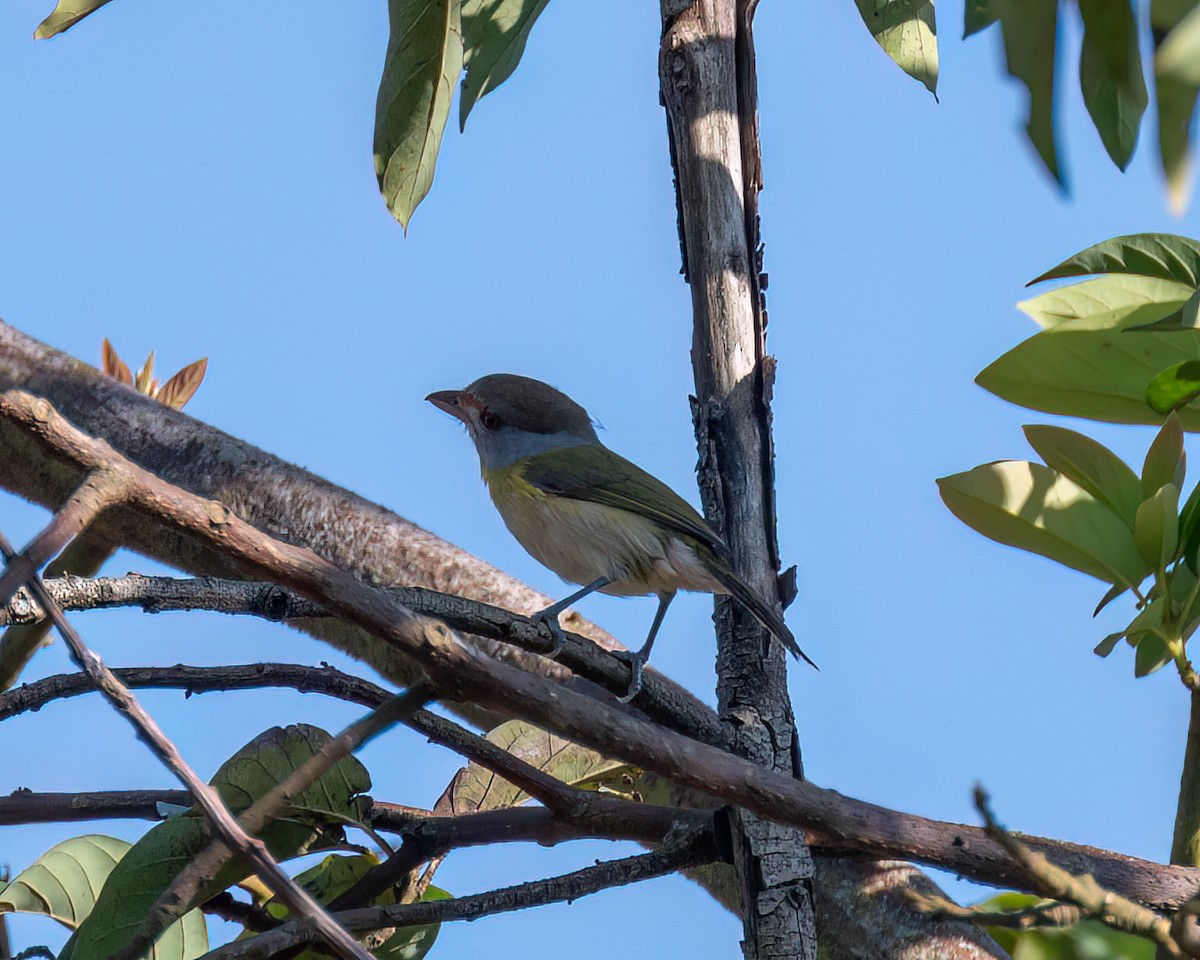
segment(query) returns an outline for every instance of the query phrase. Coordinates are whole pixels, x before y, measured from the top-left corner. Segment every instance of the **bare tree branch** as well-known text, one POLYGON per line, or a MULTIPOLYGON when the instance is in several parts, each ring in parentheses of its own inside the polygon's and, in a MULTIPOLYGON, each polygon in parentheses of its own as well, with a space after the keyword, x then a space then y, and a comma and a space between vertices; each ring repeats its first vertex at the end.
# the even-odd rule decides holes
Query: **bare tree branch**
MULTIPOLYGON (((37 554, 15 556, 6 538, 0 533, 0 551, 6 563, 4 574, 0 576, 0 596, 5 596, 24 582, 52 620, 67 645, 73 660, 120 715, 132 725, 138 736, 186 787, 204 813, 215 834, 250 863, 276 895, 294 911, 308 919, 317 935, 345 960, 372 960, 372 956, 330 918, 323 908, 284 871, 269 853, 263 843, 242 830, 216 790, 203 781, 188 765, 174 744, 93 651, 84 644, 35 574, 24 573, 38 568, 37 554), (13 572, 24 575, 15 580, 13 572)), ((128 477, 104 470, 96 487, 112 498, 118 486, 128 483, 128 477)), ((33 544, 45 541, 36 537, 33 544)))
MULTIPOLYGON (((1018 886, 1028 882, 1003 848, 992 842, 980 828, 928 819, 863 803, 807 784, 804 789, 831 803, 839 822, 860 822, 860 829, 843 838, 821 829, 816 815, 808 831, 809 843, 827 855, 850 852, 867 853, 887 860, 897 858, 918 860, 988 884, 1018 886)), ((557 822, 549 811, 529 809, 485 813, 459 818, 414 816, 409 809, 376 802, 371 818, 375 828, 402 833, 429 831, 439 845, 449 830, 451 848, 468 843, 464 836, 480 836, 479 844, 504 837, 542 842, 584 836, 654 841, 661 837, 671 818, 684 818, 688 810, 627 802, 614 798, 601 798, 614 801, 612 809, 594 810, 574 821, 557 822), (633 809, 654 811, 653 818, 645 818, 633 809)), ((1200 884, 1200 869, 1156 863, 1096 848, 1045 838, 1021 836, 1024 843, 1070 871, 1095 875, 1106 887, 1157 909, 1173 909, 1189 900, 1200 884)), ((157 820, 156 802, 188 804, 185 791, 141 791, 106 793, 40 794, 21 791, 0 799, 0 825, 22 823, 132 816, 157 820)), ((206 689, 205 674, 212 674, 212 689, 227 689, 227 673, 253 669, 221 667, 166 667, 117 670, 131 686, 176 687, 199 693, 206 689)), ((267 673, 290 673, 298 688, 339 695, 345 690, 345 675, 329 669, 275 664, 267 673)), ((44 694, 25 708, 38 709, 53 700, 65 677, 54 677, 0 696, 0 716, 5 716, 5 703, 40 685, 44 694)), ((844 867, 870 873, 876 866, 866 863, 844 867)), ((918 874, 907 867, 904 883, 911 883, 918 874)), ((871 881, 877 897, 882 882, 877 878, 871 881)), ((879 866, 898 876, 896 864, 879 866)), ((700 817, 711 816, 711 811, 690 811, 700 817)), ((846 877, 839 885, 850 886, 856 882, 846 877)), ((363 691, 373 686, 361 680, 363 691)), ((365 697, 354 702, 374 703, 365 697)))
MULTIPOLYGON (((130 687, 183 689, 188 696, 198 693, 283 687, 292 688, 304 693, 315 692, 374 708, 384 702, 390 694, 382 687, 329 666, 316 667, 279 663, 255 663, 212 667, 185 666, 113 668, 113 674, 130 687)), ((86 678, 77 674, 62 674, 47 677, 0 694, 0 720, 38 709, 53 701, 90 693, 95 689, 86 678)))
MULTIPOLYGON (((229 614, 247 614, 278 621, 315 621, 332 616, 325 608, 281 586, 269 583, 211 578, 182 579, 131 574, 121 577, 90 579, 71 577, 44 581, 48 590, 67 611, 137 606, 151 613, 200 609, 229 614)), ((513 644, 530 653, 548 652, 552 644, 547 628, 525 617, 482 603, 418 588, 387 588, 392 599, 415 613, 441 620, 458 630, 506 644, 513 644)), ((724 745, 728 736, 711 712, 681 710, 673 685, 660 674, 648 674, 636 706, 644 715, 684 734, 717 745, 724 745)), ((610 654, 583 637, 568 632, 558 663, 614 693, 623 693, 629 685, 629 662, 610 654)), ((27 597, 17 594, 0 609, 0 623, 35 623, 42 613, 27 597)))
POLYGON ((942 896, 929 897, 914 893, 913 898, 919 909, 934 916, 945 916, 969 921, 977 924, 1023 930, 1038 928, 1061 928, 1073 926, 1088 917, 1085 912, 1078 904, 1053 901, 1038 902, 1027 908, 1015 911, 999 911, 986 907, 962 906, 942 896))
POLYGON ((0 826, 42 823, 86 821, 108 819, 130 819, 160 820, 164 818, 159 809, 159 803, 186 807, 191 805, 192 797, 186 790, 152 790, 98 791, 71 793, 49 793, 35 792, 27 788, 21 788, 6 796, 0 796, 0 826))
MULTIPOLYGON (((679 824, 696 830, 713 820, 711 811, 628 802, 626 806, 603 807, 569 821, 542 807, 526 806, 452 816, 423 815, 415 818, 411 808, 374 799, 368 819, 374 829, 416 838, 443 853, 457 848, 511 842, 532 842, 547 846, 579 839, 631 840, 656 843, 679 824)), ((40 823, 132 818, 161 821, 158 804, 186 807, 191 805, 191 794, 182 790, 101 791, 78 793, 38 793, 22 789, 0 800, 0 826, 40 823)))
MULTIPOLYGON (((648 723, 599 701, 504 664, 469 653, 439 626, 428 623, 419 631, 413 617, 383 594, 307 551, 271 539, 216 505, 200 500, 124 462, 142 509, 224 551, 254 575, 276 578, 400 649, 422 664, 436 688, 457 699, 475 701, 494 711, 517 715, 610 756, 624 759, 692 789, 750 809, 764 817, 814 831, 825 845, 856 849, 876 856, 902 849, 921 862, 944 862, 947 844, 961 848, 960 873, 985 882, 1020 885, 1028 879, 979 828, 943 824, 869 804, 770 772, 741 758, 648 723)), ((105 445, 89 439, 57 416, 43 401, 13 392, 0 395, 0 419, 21 424, 64 457, 87 463, 100 459, 111 464, 121 459, 105 445)), ((1191 896, 1170 884, 1181 877, 1157 867, 1141 871, 1134 859, 1096 852, 1097 880, 1154 908, 1181 904, 1191 896)), ((1063 868, 1071 869, 1070 854, 1047 850, 1063 868)))
MULTIPOLYGON (((366 742, 396 723, 404 721, 429 700, 430 692, 424 684, 418 684, 404 694, 388 698, 369 714, 326 742, 287 776, 237 816, 237 825, 249 835, 257 836, 298 796, 366 742)), ((147 952, 172 923, 182 917, 235 853, 221 838, 215 839, 183 867, 168 887, 159 896, 127 944, 112 960, 134 960, 147 952)))
MULTIPOLYGON (((49 643, 50 624, 48 619, 9 627, 0 638, 0 691, 8 689, 16 683, 26 665, 39 648, 49 643)), ((43 581, 65 575, 90 576, 98 572, 104 563, 115 552, 115 548, 92 537, 80 536, 73 540, 44 571, 43 581)))
MULTIPOLYGON (((696 388, 693 415, 700 456, 699 475, 706 516, 727 541, 737 571, 768 604, 778 600, 778 559, 770 401, 775 366, 766 349, 766 314, 758 277, 761 270, 757 198, 761 183, 761 160, 757 132, 757 85, 751 23, 756 0, 661 0, 663 34, 659 59, 660 90, 668 121, 676 183, 684 274, 692 292, 693 322, 692 364, 696 388)), ((734 818, 734 864, 740 880, 745 960, 816 960, 817 938, 812 888, 814 865, 801 831, 739 811, 734 818)), ((797 735, 787 688, 785 654, 749 612, 728 600, 718 601, 718 712, 728 723, 736 752, 776 772, 801 776, 797 735)))
MULTIPOLYGON (((417 585, 528 614, 544 608, 551 599, 394 513, 118 383, 95 369, 0 322, 0 391, 17 388, 48 398, 65 417, 142 467, 199 496, 223 502, 240 517, 282 540, 311 547, 315 552, 369 583, 417 585), (354 536, 342 535, 352 517, 354 536)), ((198 575, 241 576, 245 573, 208 544, 164 523, 158 514, 133 504, 107 513, 96 526, 97 536, 198 575)), ((0 485, 50 508, 57 508, 80 483, 86 471, 77 464, 54 457, 15 424, 0 423, 0 485)), ((359 630, 325 620, 300 627, 367 662, 397 684, 405 687, 417 677, 414 665, 391 648, 359 630)), ((567 672, 552 662, 482 640, 477 648, 542 675, 563 676, 567 672)), ((612 637, 574 613, 564 615, 563 625, 613 650, 621 646, 612 637)), ((676 684, 680 700, 703 712, 704 706, 676 684)))
MULTIPOLYGON (((207 365, 206 357, 188 365, 174 374, 160 387, 158 381, 151 379, 153 353, 136 381, 109 341, 105 339, 103 343, 103 360, 101 369, 108 375, 175 409, 182 409, 201 384, 207 365)), ((14 685, 26 665, 39 648, 49 642, 48 634, 51 626, 47 620, 8 628, 0 638, 0 692, 14 685)), ((57 556, 53 564, 45 570, 45 577, 59 577, 65 575, 94 576, 116 551, 116 546, 93 536, 78 537, 57 556)))
MULTIPOLYGON (((345 911, 335 915, 347 928, 359 932, 399 926, 408 926, 464 920, 563 901, 569 902, 598 891, 664 875, 718 859, 719 854, 713 845, 711 835, 698 838, 688 837, 661 850, 606 862, 561 876, 522 884, 486 893, 443 900, 345 911)), ((237 941, 205 954, 200 960, 257 960, 312 941, 313 933, 307 924, 296 922, 244 941, 237 941)))
MULTIPOLYGON (((293 544, 305 545, 371 584, 414 584, 528 614, 544 607, 551 599, 395 514, 183 413, 168 409, 121 386, 86 364, 0 322, 0 390, 23 389, 48 398, 68 419, 112 444, 121 454, 183 488, 230 505, 241 518, 293 544)), ((246 576, 234 562, 154 513, 135 506, 107 511, 96 526, 96 535, 196 575, 246 576)), ((58 455, 17 424, 0 419, 0 485, 43 505, 57 507, 79 483, 86 470, 58 455)), ((367 662, 398 685, 410 682, 418 673, 412 659, 357 627, 327 618, 290 624, 367 662)), ((828 905, 844 918, 838 927, 828 929, 831 946, 847 938, 855 925, 863 935, 881 936, 873 907, 877 900, 871 874, 851 860, 826 866, 847 882, 824 885, 841 901, 828 905)), ((718 728, 714 711, 675 683, 663 679, 672 692, 675 727, 707 742, 720 743, 699 731, 718 728)), ((474 648, 543 676, 567 677, 562 666, 505 645, 476 638, 474 648)), ((513 711, 462 702, 450 706, 482 727, 513 717, 513 711)), ((620 645, 575 614, 565 624, 610 649, 620 645)), ((947 933, 946 956, 975 957, 974 952, 960 953, 947 933)), ((687 802, 703 802, 696 793, 687 802)), ((972 929, 962 924, 964 938, 972 929)))
POLYGON ((6 547, 7 567, 0 576, 0 599, 6 600, 22 585, 29 581, 38 570, 97 519, 104 510, 123 499, 125 491, 122 477, 116 472, 107 470, 103 465, 99 465, 88 472, 79 486, 56 512, 51 522, 16 556, 6 547))
MULTIPOLYGON (((594 815, 614 817, 639 818, 642 804, 574 787, 543 771, 512 753, 446 719, 422 711, 405 721, 435 742, 451 749, 495 773, 542 803, 553 814, 564 821, 586 821, 594 815)), ((333 909, 369 902, 423 862, 442 855, 446 852, 427 842, 417 842, 371 870, 331 905, 333 909)), ((712 822, 709 814, 704 822, 712 822)))
POLYGON ((223 892, 203 903, 200 908, 204 913, 215 916, 240 925, 250 931, 261 932, 274 929, 281 925, 279 921, 273 917, 263 908, 251 903, 237 900, 229 892, 223 892))
POLYGON ((1172 934, 1170 920, 1104 887, 1091 874, 1072 872, 1052 863, 1041 853, 1030 848, 1024 840, 1010 833, 998 824, 989 807, 988 797, 980 786, 975 788, 975 804, 984 820, 987 834, 1002 845, 1009 854, 1029 875, 1038 894, 1052 899, 1075 904, 1088 916, 1100 920, 1110 926, 1154 940, 1169 956, 1178 957, 1183 955, 1172 934))

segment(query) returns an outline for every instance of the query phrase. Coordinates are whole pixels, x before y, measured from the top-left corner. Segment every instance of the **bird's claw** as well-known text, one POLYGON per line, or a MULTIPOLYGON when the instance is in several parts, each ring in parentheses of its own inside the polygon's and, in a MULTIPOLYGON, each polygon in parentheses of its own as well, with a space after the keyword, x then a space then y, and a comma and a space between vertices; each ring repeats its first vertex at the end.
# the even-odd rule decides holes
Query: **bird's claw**
POLYGON ((621 703, 630 703, 642 689, 645 660, 639 653, 632 653, 627 655, 630 661, 631 677, 629 686, 625 694, 616 699, 621 703))
POLYGON ((558 621, 558 612, 542 611, 531 617, 534 621, 544 624, 551 635, 552 645, 551 649, 541 655, 549 659, 556 659, 561 653, 565 645, 565 634, 558 621))

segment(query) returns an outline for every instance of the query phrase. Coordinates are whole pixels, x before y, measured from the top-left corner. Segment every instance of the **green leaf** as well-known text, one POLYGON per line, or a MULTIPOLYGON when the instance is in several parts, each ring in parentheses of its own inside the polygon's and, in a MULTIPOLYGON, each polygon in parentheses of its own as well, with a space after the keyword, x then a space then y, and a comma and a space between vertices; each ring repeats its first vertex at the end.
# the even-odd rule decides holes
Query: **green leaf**
POLYGON ((1016 303, 1017 307, 1045 329, 1063 331, 1097 330, 1117 327, 1127 329, 1152 323, 1177 312, 1194 295, 1194 289, 1189 283, 1125 274, 1110 274, 1049 290, 1027 300, 1016 303))
POLYGON ((460 129, 464 128, 468 116, 478 100, 498 87, 513 73, 521 58, 534 23, 548 4, 549 0, 463 0, 461 11, 465 74, 461 88, 459 121, 460 129))
POLYGON ((1175 410, 1189 403, 1200 395, 1200 361, 1193 360, 1173 365, 1154 377, 1147 389, 1146 399, 1149 406, 1158 413, 1165 414, 1175 410))
MULTIPOLYGON (((996 360, 977 376, 976 383, 997 396, 1026 407, 1044 412, 1118 423, 1158 424, 1162 418, 1146 404, 1147 385, 1165 368, 1200 356, 1200 331, 1189 330, 1172 333, 1122 332, 1118 329, 1073 332, 1057 329, 1035 334, 996 360)), ((1200 409, 1190 405, 1177 411, 1187 431, 1200 431, 1200 409)))
POLYGON ((990 0, 966 0, 964 18, 964 30, 963 35, 964 39, 990 26, 997 21, 997 17, 990 0))
POLYGON ((1194 0, 1151 0, 1151 31, 1156 43, 1155 66, 1155 91, 1159 123, 1159 146, 1161 165, 1167 180, 1171 205, 1176 213, 1181 213, 1186 206, 1191 182, 1194 116, 1200 85, 1194 52, 1199 41, 1197 22, 1199 8, 1194 0))
POLYGON ((1136 22, 1128 0, 1078 0, 1085 30, 1080 54, 1080 84, 1086 107, 1110 157, 1120 169, 1125 170, 1136 146, 1141 118, 1148 101, 1138 45, 1136 22))
POLYGON ((874 38, 880 46, 905 73, 921 82, 936 97, 938 62, 935 13, 933 0, 855 0, 861 17, 874 38))
POLYGON ((1030 140, 1049 171, 1061 187, 1066 184, 1058 163, 1053 120, 1054 80, 1056 56, 1057 0, 992 0, 992 7, 1001 22, 1008 73, 1023 83, 1029 91, 1029 111, 1026 128, 1030 140))
POLYGON ((1200 85, 1200 7, 1192 9, 1170 28, 1158 46, 1155 57, 1155 65, 1158 72, 1180 82, 1193 86, 1200 85))
POLYGON ((1152 569, 1161 570, 1166 568, 1175 558, 1179 542, 1178 535, 1179 526, 1178 511, 1179 489, 1172 483, 1167 483, 1158 490, 1138 508, 1134 534, 1141 556, 1152 569))
POLYGON ((1164 422, 1148 450, 1143 466, 1141 480, 1143 495, 1149 497, 1166 484, 1174 484, 1177 497, 1185 479, 1186 459, 1183 443, 1183 430, 1177 415, 1171 414, 1164 422))
POLYGON ((1195 573, 1185 564, 1176 564, 1167 572, 1168 592, 1174 614, 1174 623, 1184 625, 1176 632, 1182 636, 1188 636, 1194 628, 1193 620, 1200 614, 1200 597, 1192 598, 1192 592, 1198 582, 1195 573))
POLYGON ((463 50, 460 29, 460 6, 458 0, 389 0, 390 37, 377 101, 374 146, 376 172, 386 204, 405 230, 416 207, 429 191, 454 88, 462 67, 463 50))
POLYGON ((1093 617, 1098 616, 1101 611, 1112 602, 1128 591, 1128 588, 1118 584, 1111 587, 1105 594, 1099 602, 1093 612, 1093 617))
MULTIPOLYGON (((150 908, 183 867, 208 845, 212 837, 204 819, 193 811, 157 825, 143 836, 112 871, 89 917, 71 938, 59 960, 102 960, 121 950, 129 941, 150 908)), ((360 792, 369 788, 369 777, 359 761, 351 757, 342 759, 327 774, 296 797, 287 817, 270 824, 260 835, 275 859, 284 860, 343 839, 337 824, 362 815, 360 792)), ((232 810, 240 811, 271 789, 329 740, 329 734, 306 724, 268 730, 240 750, 216 772, 212 783, 232 810)), ((227 864, 198 898, 198 903, 245 877, 249 870, 238 859, 227 864)))
MULTIPOLYGON (((8 884, 0 894, 0 913, 11 911, 45 914, 74 929, 83 924, 92 913, 97 901, 97 895, 132 845, 125 841, 100 835, 86 835, 68 840, 54 846, 8 884)), ((207 926, 203 914, 195 909, 185 914, 165 931, 148 956, 153 960, 191 960, 208 952, 207 926)))
POLYGON ((1097 655, 1103 658, 1107 658, 1113 651, 1121 639, 1126 635, 1125 630, 1107 635, 1095 648, 1093 652, 1097 655))
MULTIPOLYGON (((380 946, 372 951, 377 960, 422 960, 433 946, 440 930, 440 924, 430 924, 397 928, 393 935, 380 946)), ((429 886, 420 898, 421 902, 452 899, 451 895, 444 890, 434 886, 429 886)))
POLYGON ((0 912, 22 912, 44 914, 73 929, 91 912, 96 894, 115 865, 131 846, 125 841, 101 835, 86 835, 73 838, 55 845, 19 874, 0 893, 0 912))
POLYGON ((937 480, 940 492, 948 508, 972 529, 994 540, 1036 553, 1109 583, 1136 586, 1150 572, 1125 521, 1070 479, 1038 464, 1016 461, 1000 461, 937 480))
MULTIPOLYGON (((67 943, 59 960, 102 960, 115 954, 126 945, 157 898, 176 876, 210 841, 211 836, 202 820, 194 815, 185 815, 157 825, 144 835, 113 870, 98 897, 94 908, 67 943)), ((236 881, 238 874, 234 873, 227 878, 222 877, 222 886, 236 881)), ((205 893, 210 896, 222 888, 215 886, 205 893)))
MULTIPOLYGON (((222 765, 211 781, 234 812, 242 810, 273 788, 318 751, 331 739, 327 732, 311 725, 297 724, 286 727, 271 728, 258 736, 222 765)), ((342 759, 324 775, 296 796, 288 809, 327 818, 334 822, 363 821, 366 813, 364 793, 371 788, 370 775, 360 761, 351 756, 342 759)))
POLYGON ((1155 88, 1158 122, 1160 163, 1167 181, 1170 209, 1180 216, 1188 206, 1192 176, 1193 133, 1192 128, 1200 88, 1172 80, 1168 77, 1161 77, 1156 80, 1155 88))
POLYGON ((1161 318, 1150 322, 1143 322, 1133 326, 1124 326, 1125 331, 1173 332, 1200 329, 1200 290, 1192 294, 1180 308, 1161 318))
MULTIPOLYGON (((295 880, 319 902, 327 905, 354 885, 380 862, 373 854, 348 855, 332 855, 296 876, 295 880)), ((427 954, 438 934, 441 924, 434 924, 396 928, 382 944, 370 948, 377 960, 419 960, 427 954)), ((277 920, 285 923, 292 914, 287 906, 274 898, 264 904, 265 909, 277 920)), ((293 960, 327 960, 329 953, 318 947, 305 950, 294 956, 293 960)), ((420 898, 421 902, 450 899, 450 895, 445 891, 431 885, 420 898)), ((392 887, 371 901, 371 905, 389 905, 397 903, 396 888, 392 887)), ((244 934, 240 939, 248 939, 249 935, 244 934)))
POLYGON ((1133 529, 1137 510, 1144 497, 1138 475, 1114 453, 1093 439, 1069 429, 1046 425, 1028 425, 1023 428, 1028 442, 1049 467, 1072 480, 1098 500, 1109 507, 1133 529))
MULTIPOLYGON (((377 866, 380 861, 372 853, 348 856, 331 855, 296 876, 295 880, 319 902, 326 905, 355 885, 367 872, 377 866)), ((265 909, 274 917, 282 922, 290 919, 290 909, 275 898, 265 903, 265 909)), ((293 960, 327 960, 329 954, 324 949, 317 948, 301 951, 293 960)), ((389 905, 397 902, 396 891, 393 886, 371 901, 371 905, 389 905)), ((406 930, 421 931, 432 930, 435 938, 439 924, 428 927, 402 928, 406 930)), ((374 951, 377 959, 381 954, 374 951)), ((425 955, 414 953, 413 957, 425 955)))
MULTIPOLYGON (((547 773, 571 785, 580 785, 609 776, 615 776, 628 768, 628 764, 607 758, 595 751, 553 734, 524 721, 512 720, 500 725, 487 733, 487 740, 547 773)), ((529 794, 478 764, 471 763, 457 774, 451 786, 451 808, 456 815, 518 805, 529 799, 529 794)))
POLYGON ((65 31, 110 1, 108 0, 59 0, 51 14, 35 29, 34 39, 47 39, 65 31))
POLYGON ((1157 633, 1145 632, 1138 637, 1135 658, 1135 677, 1141 678, 1150 675, 1171 661, 1171 657, 1167 650, 1165 641, 1157 633))
POLYGON ((1179 537, 1181 546, 1180 554, 1193 574, 1200 575, 1200 566, 1197 555, 1200 550, 1200 484, 1196 484, 1180 512, 1179 537))
POLYGON ((1132 274, 1179 282, 1187 285, 1194 291, 1200 284, 1200 242, 1178 235, 1158 233, 1145 233, 1120 236, 1096 244, 1071 257, 1030 281, 1029 285, 1050 279, 1097 274, 1132 274))
MULTIPOLYGON (((312 867, 296 875, 294 879, 320 903, 327 904, 350 889, 369 871, 378 865, 380 861, 373 853, 350 855, 329 855, 312 867)), ((290 912, 287 906, 272 898, 265 907, 280 919, 286 918, 290 912)), ((377 905, 396 903, 394 890, 389 890, 370 902, 377 905)))
POLYGON ((1130 646, 1136 648, 1147 636, 1155 634, 1156 630, 1163 624, 1165 616, 1171 605, 1170 600, 1157 596, 1143 607, 1121 634, 1127 641, 1130 646))

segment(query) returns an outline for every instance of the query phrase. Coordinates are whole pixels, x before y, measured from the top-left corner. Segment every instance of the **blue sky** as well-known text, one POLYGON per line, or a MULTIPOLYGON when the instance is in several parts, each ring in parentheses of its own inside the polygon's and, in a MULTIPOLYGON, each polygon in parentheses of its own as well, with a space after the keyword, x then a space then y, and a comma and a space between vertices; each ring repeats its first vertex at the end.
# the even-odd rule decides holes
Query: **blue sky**
MULTIPOLYGON (((552 594, 564 588, 511 540, 486 498, 469 441, 421 397, 499 370, 537 376, 564 388, 606 426, 605 441, 696 500, 690 416, 690 301, 679 274, 674 204, 656 76, 656 5, 617 1, 599 18, 570 3, 550 4, 513 79, 475 108, 465 135, 448 130, 433 190, 404 238, 376 193, 370 147, 375 91, 386 41, 386 4, 175 3, 116 0, 66 36, 36 44, 29 35, 51 4, 22 2, 0 6, 0 317, 70 354, 96 362, 105 335, 131 363, 155 348, 165 373, 206 354, 210 374, 188 412, 387 506, 552 594)), ((800 594, 787 619, 822 671, 790 667, 808 774, 819 785, 924 815, 974 822, 969 790, 980 780, 1010 827, 1166 859, 1187 719, 1186 694, 1168 671, 1135 683, 1127 648, 1101 662, 1090 649, 1112 627, 1089 616, 1104 587, 1080 574, 983 540, 941 506, 933 479, 992 459, 1029 456, 1019 425, 1053 419, 1005 404, 972 384, 979 369, 1034 330, 1013 307, 1028 279, 1090 243, 1121 233, 1161 230, 1196 235, 1196 215, 1168 216, 1148 128, 1127 174, 1112 168, 1082 109, 1071 59, 1060 64, 1063 147, 1072 193, 1061 197, 1022 136, 1024 91, 1004 77, 998 34, 960 40, 961 4, 941 8, 941 104, 896 69, 871 40, 849 0, 813 16, 803 5, 767 0, 758 16, 771 348, 780 364, 775 406, 781 552, 799 568, 800 594)), ((741 928, 686 880, 670 878, 560 906, 445 928, 436 955, 528 953, 531 938, 568 943, 577 958, 654 954, 729 957, 741 928)), ((168 777, 98 699, 84 698, 0 724, 0 792, 172 786, 168 777)), ((93 614, 76 622, 110 664, 346 660, 328 648, 278 626, 205 615, 93 614)), ((305 721, 336 730, 358 711, 297 693, 183 696, 148 692, 143 699, 204 774, 267 725, 305 721)), ((439 884, 459 894, 572 869, 634 848, 594 843, 456 853, 439 872, 439 884)), ((430 805, 460 763, 402 730, 365 751, 380 799, 430 805)), ((706 596, 675 604, 654 653, 657 667, 712 701, 714 651, 706 596)), ((595 597, 582 610, 631 644, 642 640, 654 602, 595 597)), ((75 827, 0 828, 0 861, 19 869, 75 827)), ((47 514, 0 495, 0 529, 20 544, 47 514)), ((1081 428, 1139 462, 1151 431, 1086 424, 1081 428)), ((16 948, 63 939, 54 924, 19 918, 12 923, 16 948)), ((34 662, 33 677, 69 669, 59 645, 34 662)), ((133 838, 144 825, 118 822, 86 828, 133 838)), ((108 569, 151 571, 146 560, 123 553, 108 569)), ((946 880, 964 898, 981 892, 946 880)))

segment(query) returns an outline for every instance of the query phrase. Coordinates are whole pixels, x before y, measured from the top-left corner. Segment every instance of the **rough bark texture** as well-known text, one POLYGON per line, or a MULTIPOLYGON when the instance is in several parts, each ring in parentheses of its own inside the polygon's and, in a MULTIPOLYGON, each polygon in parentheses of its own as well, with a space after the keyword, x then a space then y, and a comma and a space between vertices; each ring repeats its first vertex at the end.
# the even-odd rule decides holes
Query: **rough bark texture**
MULTIPOLYGON (((286 542, 305 546, 371 584, 419 586, 488 603, 520 613, 531 613, 548 605, 551 599, 389 510, 227 434, 135 392, 83 362, 55 350, 0 322, 0 390, 19 388, 47 398, 68 419, 93 436, 106 440, 120 453, 174 485, 224 504, 256 527, 286 542)), ((121 509, 108 512, 94 528, 97 539, 124 546, 194 574, 239 577, 228 559, 134 511, 121 509)), ((6 424, 0 424, 0 486, 48 507, 59 508, 83 478, 77 467, 47 458, 26 435, 6 424)), ((326 620, 291 624, 366 662, 398 685, 407 685, 419 676, 410 660, 342 621, 326 620)), ((504 643, 478 638, 473 641, 483 653, 541 675, 567 680, 571 673, 557 664, 504 643)), ((565 628, 589 637, 610 650, 622 647, 612 636, 572 612, 560 618, 565 628)), ((708 708, 675 684, 670 685, 682 711, 707 712, 708 708)), ((498 719, 464 705, 463 714, 488 726, 498 719)))
MULTIPOLYGON (((5 631, 0 641, 0 690, 6 690, 16 682, 24 668, 39 648, 49 643, 50 622, 46 620, 34 624, 14 626, 5 631)), ((57 577, 68 574, 84 577, 94 576, 114 553, 114 547, 85 535, 74 540, 44 572, 45 577, 57 577)))
MULTIPOLYGON (((364 578, 377 583, 409 583, 444 589, 518 611, 536 609, 547 598, 395 514, 190 417, 141 396, 92 368, 0 322, 0 390, 23 388, 47 398, 72 421, 109 442, 130 459, 203 496, 241 506, 236 512, 257 526, 329 554, 364 578), (339 526, 340 538, 323 529, 325 517, 339 526)), ((43 446, 9 423, 0 420, 0 486, 49 507, 58 507, 78 484, 82 472, 68 461, 48 456, 43 446)), ((236 577, 227 560, 149 515, 124 510, 99 524, 113 542, 120 542, 181 570, 236 577)), ((414 674, 412 662, 394 649, 349 626, 307 622, 296 626, 353 652, 399 684, 414 674)), ((535 673, 554 670, 549 662, 497 642, 495 654, 535 673)), ((1134 881, 1137 886, 1166 882, 1169 888, 1152 892, 1151 902, 1177 903, 1183 878, 1159 881, 1152 871, 1134 881)), ((865 890, 849 894, 841 906, 844 917, 863 916, 874 895, 865 890)), ((679 712, 712 712, 681 690, 679 712)), ((580 620, 573 627, 610 647, 616 643, 580 620)), ((826 931, 835 940, 855 935, 849 920, 846 929, 826 931)), ((906 846, 920 831, 903 831, 906 846)), ((1000 870, 992 882, 1013 881, 1000 870)), ((930 850, 943 848, 940 838, 927 844, 930 850)), ((973 958, 979 954, 966 951, 952 955, 973 958)), ((473 711, 483 720, 489 711, 473 711)))
MULTIPOLYGON (((748 31, 753 5, 729 0, 698 0, 686 5, 664 0, 660 79, 672 143, 685 273, 692 290, 694 330, 692 356, 697 398, 693 410, 700 453, 700 478, 706 514, 726 539, 740 575, 761 595, 773 601, 778 592, 769 400, 772 370, 765 352, 765 319, 759 286, 756 197, 760 185, 752 40, 748 31)), ((814 867, 802 833, 738 810, 733 819, 735 866, 738 870, 744 928, 743 952, 748 960, 816 957, 816 932, 811 885, 814 867)), ((772 770, 795 775, 796 733, 787 689, 785 655, 748 612, 728 601, 718 603, 718 710, 733 732, 735 751, 772 770)))
POLYGON ((1187 736, 1171 853, 1171 862, 1191 866, 1200 864, 1200 693, 1194 691, 1191 695, 1190 723, 1187 736))
MULTIPOLYGON (((1189 724, 1174 826, 1170 859, 1170 863, 1192 866, 1200 864, 1200 692, 1192 691, 1189 724)), ((1156 951, 1156 960, 1168 960, 1170 952, 1160 945, 1156 951)))

